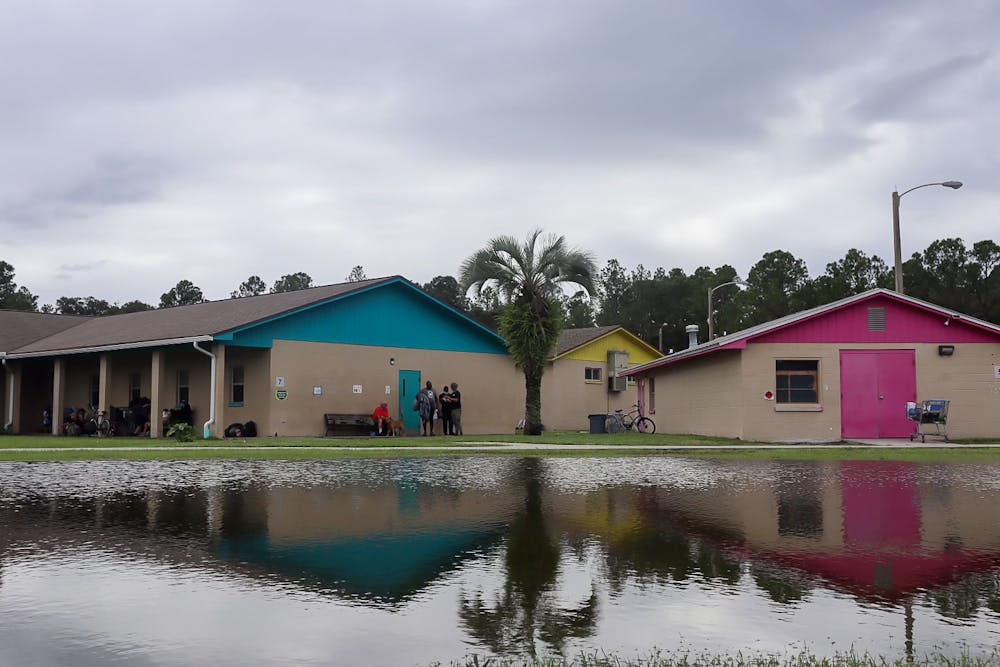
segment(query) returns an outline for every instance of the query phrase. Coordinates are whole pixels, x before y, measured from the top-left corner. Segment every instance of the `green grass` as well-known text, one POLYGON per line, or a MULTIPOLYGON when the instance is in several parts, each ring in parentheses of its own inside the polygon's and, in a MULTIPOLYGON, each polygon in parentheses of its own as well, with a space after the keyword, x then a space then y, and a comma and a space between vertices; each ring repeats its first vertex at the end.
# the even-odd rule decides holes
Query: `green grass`
POLYGON ((347 458, 377 458, 407 456, 480 455, 567 457, 605 457, 653 455, 683 456, 732 460, 762 459, 775 460, 848 460, 936 462, 1000 462, 1000 448, 930 448, 892 449, 880 447, 848 448, 839 442, 792 449, 724 449, 726 445, 743 447, 769 444, 719 438, 662 434, 647 435, 632 433, 614 435, 571 432, 548 432, 539 437, 505 434, 454 437, 350 438, 261 438, 214 440, 198 440, 184 444, 171 439, 28 436, 3 436, 0 440, 0 461, 61 461, 102 459, 133 460, 243 459, 276 460, 347 458), (521 449, 513 451, 498 449, 494 443, 558 444, 561 449, 521 449), (580 450, 575 445, 615 445, 611 450, 580 450), (652 450, 648 446, 667 446, 683 448, 676 450, 652 450), (96 448, 89 451, 71 451, 76 448, 96 448), (472 449, 451 449, 460 446, 472 449))
POLYGON ((905 657, 891 657, 851 651, 835 654, 831 657, 819 657, 807 651, 790 654, 775 654, 748 652, 734 654, 691 653, 683 651, 653 651, 649 656, 630 659, 599 651, 581 654, 575 657, 548 657, 538 658, 516 657, 486 657, 470 656, 450 663, 452 667, 939 667, 984 667, 1000 664, 1000 651, 994 649, 992 653, 985 655, 972 655, 965 650, 955 654, 938 652, 909 659, 905 657))

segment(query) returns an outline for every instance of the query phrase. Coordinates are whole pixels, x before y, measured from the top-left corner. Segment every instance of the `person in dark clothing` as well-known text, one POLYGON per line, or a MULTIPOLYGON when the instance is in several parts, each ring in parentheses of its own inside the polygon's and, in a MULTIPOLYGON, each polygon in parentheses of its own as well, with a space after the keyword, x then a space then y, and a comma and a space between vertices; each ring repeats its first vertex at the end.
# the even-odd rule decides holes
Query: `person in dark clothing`
POLYGON ((453 435, 463 435, 462 420, 462 412, 461 393, 458 388, 458 383, 452 382, 450 386, 451 388, 450 397, 451 395, 450 403, 451 407, 450 412, 450 416, 453 435))
POLYGON ((193 411, 187 400, 181 400, 177 408, 173 412, 171 416, 171 423, 185 423, 193 426, 193 411))
POLYGON ((448 385, 445 384, 438 396, 439 406, 439 412, 442 423, 442 433, 445 435, 452 435, 451 412, 451 396, 448 385))
POLYGON ((437 394, 433 389, 432 383, 428 380, 426 383, 426 388, 418 393, 416 400, 416 406, 419 413, 422 427, 422 434, 425 436, 434 436, 434 427, 435 413, 438 408, 437 394))

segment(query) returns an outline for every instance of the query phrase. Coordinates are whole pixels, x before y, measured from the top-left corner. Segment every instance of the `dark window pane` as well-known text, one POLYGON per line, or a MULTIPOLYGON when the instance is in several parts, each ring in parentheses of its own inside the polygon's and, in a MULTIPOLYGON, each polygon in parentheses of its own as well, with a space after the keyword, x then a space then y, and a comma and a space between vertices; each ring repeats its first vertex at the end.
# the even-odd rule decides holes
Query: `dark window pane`
POLYGON ((811 375, 791 375, 789 378, 791 382, 791 387, 797 389, 812 389, 815 385, 815 376, 811 375))
POLYGON ((793 390, 791 393, 791 397, 790 402, 797 403, 817 403, 817 391, 809 389, 811 390, 793 390))

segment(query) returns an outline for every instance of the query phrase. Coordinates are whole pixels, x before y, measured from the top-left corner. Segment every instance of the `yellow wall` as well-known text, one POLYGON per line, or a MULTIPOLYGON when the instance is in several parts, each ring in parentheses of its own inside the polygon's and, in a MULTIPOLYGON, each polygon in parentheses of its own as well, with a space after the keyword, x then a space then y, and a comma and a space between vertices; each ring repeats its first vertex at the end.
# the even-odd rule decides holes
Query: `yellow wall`
POLYGON ((570 359, 606 363, 608 350, 621 350, 629 353, 629 363, 634 366, 649 362, 660 357, 645 344, 620 330, 616 330, 596 340, 592 341, 561 356, 557 360, 570 359))

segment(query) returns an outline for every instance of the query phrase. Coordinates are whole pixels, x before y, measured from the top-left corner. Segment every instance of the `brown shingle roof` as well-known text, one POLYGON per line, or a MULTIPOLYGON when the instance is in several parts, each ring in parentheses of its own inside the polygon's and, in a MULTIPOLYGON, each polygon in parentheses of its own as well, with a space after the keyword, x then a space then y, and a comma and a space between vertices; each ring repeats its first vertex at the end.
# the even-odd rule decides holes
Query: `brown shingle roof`
POLYGON ((567 329, 563 330, 558 341, 554 357, 560 356, 573 349, 577 348, 620 328, 620 325, 611 325, 607 326, 567 329))
POLYGON ((59 315, 21 311, 0 310, 0 352, 8 352, 38 340, 80 324, 92 318, 81 316, 59 315))
POLYGON ((139 345, 213 336, 287 313, 307 306, 383 283, 403 279, 399 275, 369 280, 318 287, 298 291, 208 302, 193 305, 85 319, 82 324, 17 348, 16 355, 25 355, 134 344, 139 345))

